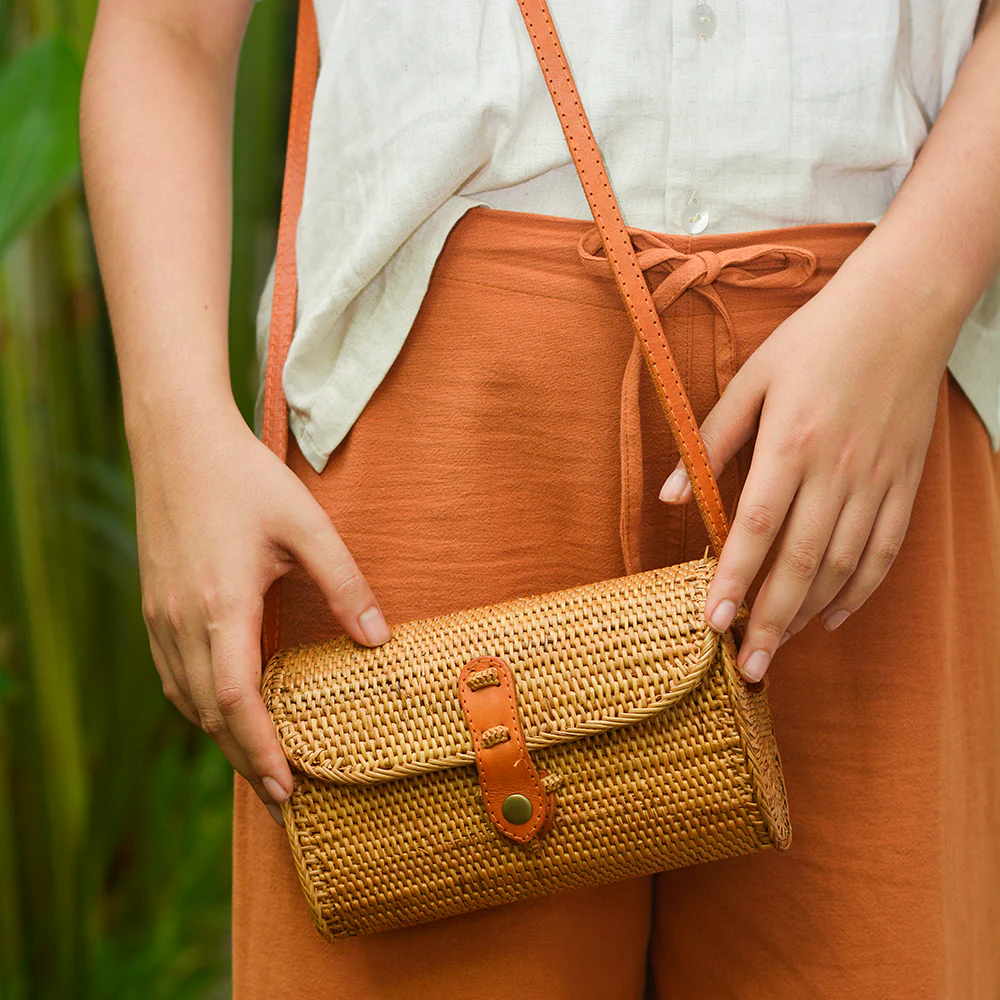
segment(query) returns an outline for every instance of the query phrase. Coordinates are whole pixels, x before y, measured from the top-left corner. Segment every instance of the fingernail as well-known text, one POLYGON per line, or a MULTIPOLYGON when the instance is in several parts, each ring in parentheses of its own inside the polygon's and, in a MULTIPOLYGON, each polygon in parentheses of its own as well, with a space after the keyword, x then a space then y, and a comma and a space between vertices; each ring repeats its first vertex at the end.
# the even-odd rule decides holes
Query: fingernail
POLYGON ((786 631, 782 636, 779 641, 777 648, 780 648, 787 640, 791 638, 792 634, 791 632, 786 631))
POLYGON ((282 812, 279 806, 273 804, 269 804, 266 806, 272 818, 280 827, 284 828, 285 825, 282 812))
POLYGON ((268 793, 275 802, 280 804, 285 801, 288 797, 287 793, 277 780, 269 776, 263 776, 261 780, 263 785, 268 793))
POLYGON ((359 624, 367 640, 370 645, 381 645, 390 639, 390 630, 380 609, 376 607, 371 607, 359 616, 359 624))
POLYGON ((720 602, 715 609, 709 621, 709 623, 714 630, 721 633, 728 629, 736 613, 736 604, 732 601, 727 599, 720 602))
POLYGON ((675 470, 667 479, 661 489, 659 496, 660 500, 666 502, 676 502, 680 497, 688 481, 686 470, 682 467, 675 470))
POLYGON ((744 665, 743 669, 743 673, 747 680, 754 683, 760 680, 766 671, 770 660, 770 656, 765 650, 756 650, 749 656, 744 665))
POLYGON ((846 620, 850 613, 849 611, 842 609, 834 612, 822 620, 823 627, 831 632, 838 628, 846 620))

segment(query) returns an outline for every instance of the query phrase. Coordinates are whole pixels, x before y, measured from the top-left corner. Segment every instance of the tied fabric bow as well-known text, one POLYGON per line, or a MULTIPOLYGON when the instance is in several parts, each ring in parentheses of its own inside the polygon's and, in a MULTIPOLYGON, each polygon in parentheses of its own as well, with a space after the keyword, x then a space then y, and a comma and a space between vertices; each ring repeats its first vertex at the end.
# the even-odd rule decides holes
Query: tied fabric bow
MULTIPOLYGON (((672 246, 655 232, 627 226, 639 264, 649 283, 649 271, 660 268, 668 271, 654 289, 650 283, 653 302, 660 316, 688 290, 696 292, 711 304, 724 323, 715 325, 714 338, 715 365, 720 396, 736 371, 736 333, 729 311, 716 285, 762 288, 796 288, 810 279, 817 269, 816 254, 796 246, 771 243, 685 253, 672 246)), ((621 393, 620 426, 621 491, 620 533, 624 562, 628 574, 639 572, 639 531, 643 492, 643 468, 639 389, 643 360, 641 344, 636 335, 624 373, 621 393)), ((596 224, 579 239, 578 252, 584 267, 604 277, 613 277, 596 224)))

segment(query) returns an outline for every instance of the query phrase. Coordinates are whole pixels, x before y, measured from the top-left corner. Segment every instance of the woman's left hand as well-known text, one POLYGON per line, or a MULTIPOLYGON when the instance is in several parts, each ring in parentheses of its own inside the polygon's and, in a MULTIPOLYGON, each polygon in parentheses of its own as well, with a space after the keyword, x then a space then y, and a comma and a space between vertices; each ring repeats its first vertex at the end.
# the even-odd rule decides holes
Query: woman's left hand
MULTIPOLYGON (((776 649, 818 614, 828 631, 837 628, 873 594, 894 562, 906 532, 933 427, 940 384, 957 333, 920 296, 848 261, 821 291, 782 323, 741 367, 701 427, 709 457, 716 474, 757 431, 752 462, 706 603, 706 620, 718 632, 727 629, 772 546, 777 545, 774 561, 756 596, 739 653, 738 667, 749 681, 762 678, 776 649)), ((665 502, 687 503, 693 496, 682 464, 665 483, 660 495, 665 502)))

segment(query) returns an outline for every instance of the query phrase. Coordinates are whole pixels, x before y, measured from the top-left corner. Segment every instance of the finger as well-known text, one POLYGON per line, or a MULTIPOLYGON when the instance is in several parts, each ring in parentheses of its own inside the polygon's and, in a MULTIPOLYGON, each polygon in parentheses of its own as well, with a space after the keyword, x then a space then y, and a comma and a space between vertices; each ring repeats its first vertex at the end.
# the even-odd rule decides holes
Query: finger
POLYGON ((252 772, 274 803, 282 803, 291 795, 293 788, 291 771, 277 738, 275 727, 260 695, 261 664, 260 643, 262 600, 245 602, 235 616, 227 616, 217 624, 210 624, 209 633, 215 701, 231 735, 242 751, 252 772))
POLYGON ((775 652, 800 608, 818 572, 840 514, 843 502, 841 495, 832 491, 828 478, 816 476, 805 481, 797 494, 787 517, 782 540, 774 561, 756 596, 736 664, 748 681, 757 682, 763 677, 775 652))
POLYGON ((829 632, 841 626, 849 615, 859 609, 883 581, 897 556, 909 525, 915 494, 915 487, 904 482, 890 488, 882 502, 856 571, 821 614, 821 622, 829 632))
MULTIPOLYGON (((753 371, 743 368, 736 374, 704 421, 700 429, 710 464, 716 476, 720 475, 724 467, 752 436, 756 428, 764 396, 764 384, 753 371)), ((684 503, 693 499, 693 493, 683 461, 679 461, 675 469, 663 484, 659 496, 662 501, 672 503, 684 503)))
POLYGON ((218 746, 228 761, 253 787, 258 796, 266 803, 272 803, 271 797, 230 729, 226 715, 221 711, 216 696, 208 634, 204 634, 201 638, 185 637, 178 640, 200 727, 218 746))
POLYGON ((730 532, 721 552, 715 574, 706 599, 705 617, 713 629, 722 632, 728 629, 775 540, 802 479, 799 468, 759 438, 730 532))
MULTIPOLYGON (((148 631, 151 654, 159 676, 164 696, 174 705, 188 721, 198 727, 199 723, 197 714, 188 692, 186 683, 178 676, 164 650, 163 644, 152 630, 148 631)), ((179 664, 179 656, 175 655, 175 658, 179 664)))
POLYGON ((285 546, 299 562, 324 595, 333 614, 353 639, 369 646, 379 645, 390 639, 390 631, 373 592, 349 551, 324 510, 307 490, 309 514, 297 518, 277 541, 285 546))
POLYGON ((861 556, 872 530, 884 493, 856 494, 848 498, 840 514, 818 572, 799 610, 786 630, 791 634, 797 634, 839 593, 858 568, 861 556))
POLYGON ((142 615, 147 631, 151 656, 160 679, 164 695, 193 725, 198 725, 197 715, 190 697, 190 693, 183 673, 181 659, 171 636, 166 613, 143 595, 142 615))

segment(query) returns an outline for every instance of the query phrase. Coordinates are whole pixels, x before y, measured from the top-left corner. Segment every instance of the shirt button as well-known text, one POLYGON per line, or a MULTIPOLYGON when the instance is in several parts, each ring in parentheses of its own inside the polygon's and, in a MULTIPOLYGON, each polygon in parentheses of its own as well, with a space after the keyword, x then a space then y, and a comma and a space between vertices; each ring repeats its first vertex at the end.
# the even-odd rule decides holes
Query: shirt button
POLYGON ((690 22, 694 31, 703 38, 707 38, 714 34, 717 26, 717 21, 715 13, 707 3, 698 3, 692 10, 690 16, 690 22))
POLYGON ((685 207, 683 215, 683 227, 689 235, 698 235, 705 231, 709 225, 710 213, 702 203, 694 202, 685 207))

